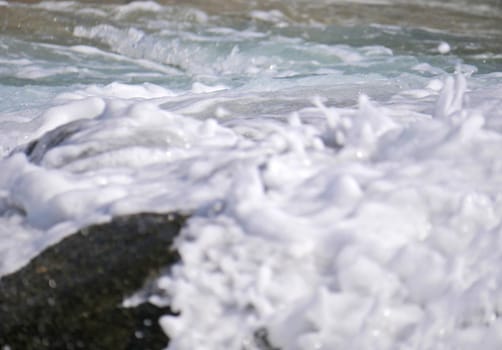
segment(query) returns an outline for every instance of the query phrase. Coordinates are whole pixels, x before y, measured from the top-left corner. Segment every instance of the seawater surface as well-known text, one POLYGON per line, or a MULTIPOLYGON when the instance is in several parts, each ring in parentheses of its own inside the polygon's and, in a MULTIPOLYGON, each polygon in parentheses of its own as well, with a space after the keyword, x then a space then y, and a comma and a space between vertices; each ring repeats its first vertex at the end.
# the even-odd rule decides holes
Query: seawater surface
POLYGON ((183 262, 124 302, 127 306, 146 298, 157 304, 171 304, 181 315, 162 317, 159 323, 171 340, 168 349, 497 349, 502 347, 502 176, 502 2, 498 0, 472 1, 337 0, 167 1, 96 4, 84 2, 43 2, 30 4, 0 1, 0 274, 12 273, 48 246, 85 225, 108 221, 113 216, 143 212, 181 211, 193 214, 176 244, 183 262))

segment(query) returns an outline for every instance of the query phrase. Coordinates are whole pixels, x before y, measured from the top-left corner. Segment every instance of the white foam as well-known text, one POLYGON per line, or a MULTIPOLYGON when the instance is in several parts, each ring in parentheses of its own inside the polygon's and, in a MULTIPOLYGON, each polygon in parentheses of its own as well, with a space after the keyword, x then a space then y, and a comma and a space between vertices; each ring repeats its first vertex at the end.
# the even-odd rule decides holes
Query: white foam
POLYGON ((450 45, 446 42, 441 42, 438 46, 437 48, 439 53, 444 54, 450 53, 451 49, 450 45))
POLYGON ((34 65, 28 65, 20 69, 16 72, 15 76, 24 79, 30 79, 34 80, 48 77, 56 75, 72 73, 77 73, 80 71, 74 67, 49 68, 44 68, 34 65))
POLYGON ((453 117, 453 115, 461 111, 463 104, 464 95, 466 90, 466 80, 464 76, 459 74, 455 78, 448 76, 445 81, 438 100, 436 106, 436 110, 435 117, 442 118, 453 117))
POLYGON ((162 317, 161 325, 171 338, 170 349, 231 348, 255 344, 255 332, 264 327, 273 346, 291 349, 350 347, 379 348, 400 345, 414 348, 422 344, 480 342, 498 343, 496 318, 490 318, 498 309, 498 288, 486 289, 487 283, 499 284, 496 264, 501 254, 490 248, 500 235, 502 205, 498 175, 502 167, 497 150, 502 148, 502 136, 484 129, 484 119, 474 107, 465 108, 466 82, 457 76, 460 82, 447 79, 438 99, 437 119, 424 119, 402 127, 387 115, 390 107, 383 107, 362 96, 356 109, 327 107, 317 99, 317 108, 301 110, 283 123, 265 118, 253 126, 265 131, 257 138, 248 138, 235 124, 223 125, 214 120, 201 121, 162 110, 156 88, 112 86, 87 90, 108 98, 88 97, 67 101, 43 114, 40 130, 49 130, 67 121, 88 118, 80 130, 46 153, 40 166, 30 163, 22 154, 3 159, 0 180, 4 210, 24 211, 23 224, 50 234, 33 247, 21 236, 15 241, 24 253, 7 255, 1 266, 4 272, 14 269, 33 253, 91 219, 99 221, 112 215, 148 210, 159 211, 186 209, 196 213, 176 244, 184 262, 157 282, 180 315, 162 317), (326 135, 339 131, 344 135, 341 153, 332 149, 326 135), (305 116, 314 113, 327 120, 317 126, 305 124, 305 116))
MULTIPOLYGON (((502 213, 502 126, 500 73, 478 74, 473 66, 459 65, 455 77, 447 74, 460 59, 453 54, 409 56, 379 45, 364 45, 380 35, 386 40, 416 39, 413 33, 381 32, 377 24, 354 38, 358 28, 351 28, 347 37, 337 36, 344 28, 311 28, 288 22, 289 11, 252 9, 225 17, 217 11, 211 16, 183 4, 176 12, 170 6, 148 3, 96 6, 97 11, 85 11, 85 3, 41 4, 40 8, 90 16, 74 28, 70 43, 94 43, 102 48, 29 43, 18 40, 0 43, 8 52, 0 72, 12 86, 2 85, 2 95, 7 97, 0 127, 0 274, 14 271, 48 246, 87 224, 109 220, 113 216, 144 212, 186 211, 192 215, 175 243, 182 261, 157 279, 153 295, 141 292, 123 304, 130 305, 145 298, 162 305, 170 305, 181 314, 163 316, 159 323, 171 339, 169 349, 257 349, 261 348, 302 349, 406 349, 501 348, 502 279, 500 274, 502 213), (86 78, 70 86, 64 78, 82 74, 86 78), (21 78, 34 80, 31 87, 14 88, 21 78), (142 83, 144 77, 151 77, 155 83, 142 83), (13 46, 23 54, 11 54, 13 46), (38 144, 26 144, 42 136, 38 144)), ((397 47, 422 44, 398 42, 397 47)))
POLYGON ((249 13, 249 15, 253 18, 261 21, 274 23, 276 26, 281 27, 287 27, 288 25, 286 16, 280 11, 278 10, 263 11, 259 10, 254 10, 249 13))
POLYGON ((228 89, 228 87, 224 85, 220 85, 210 86, 204 84, 200 82, 194 82, 192 86, 192 92, 197 93, 207 93, 219 91, 223 90, 228 89))
POLYGON ((137 12, 153 12, 153 13, 161 11, 164 8, 156 2, 152 1, 134 1, 129 3, 128 3, 117 8, 116 14, 119 18, 124 17, 132 13, 137 12))
POLYGON ((170 90, 167 89, 160 86, 148 83, 137 85, 124 84, 115 82, 104 86, 91 85, 84 90, 59 94, 57 98, 62 100, 67 99, 81 99, 85 97, 99 96, 103 98, 132 99, 150 99, 170 97, 177 95, 170 90))
POLYGON ((72 101, 71 103, 63 104, 50 108, 39 117, 32 122, 41 125, 33 137, 38 137, 46 132, 73 121, 84 119, 91 119, 98 116, 104 112, 105 104, 104 100, 98 97, 91 97, 77 101, 72 101))
MULTIPOLYGON (((165 316, 161 323, 167 333, 173 336, 170 347, 180 349, 206 346, 210 348, 233 347, 253 342, 252 331, 265 326, 273 346, 290 349, 333 348, 387 348, 399 345, 415 348, 421 344, 434 344, 440 339, 448 345, 459 341, 455 335, 458 329, 476 329, 480 321, 488 332, 473 334, 472 342, 486 341, 498 345, 497 323, 465 312, 464 301, 490 314, 499 304, 479 304, 470 295, 473 288, 484 294, 487 290, 474 286, 485 278, 478 275, 468 282, 457 271, 471 271, 462 262, 467 248, 473 261, 490 264, 474 246, 452 249, 454 241, 467 243, 473 237, 491 240, 483 232, 498 232, 501 222, 490 214, 476 220, 477 224, 458 232, 457 223, 471 220, 480 212, 493 213, 501 204, 483 195, 473 212, 454 212, 451 207, 457 199, 477 191, 477 181, 484 178, 487 192, 497 191, 498 175, 461 170, 455 178, 448 177, 448 188, 438 188, 447 173, 436 156, 443 160, 450 154, 447 163, 472 167, 472 161, 478 157, 471 145, 484 139, 485 132, 476 126, 476 133, 459 141, 448 137, 440 141, 449 153, 432 152, 427 144, 415 144, 412 153, 396 162, 361 163, 356 159, 324 159, 324 166, 301 163, 286 163, 283 169, 295 169, 294 174, 280 177, 289 184, 304 178, 300 185, 279 186, 267 176, 273 164, 287 161, 290 157, 278 154, 268 161, 265 173, 262 177, 251 163, 236 178, 235 193, 222 217, 197 219, 184 233, 184 238, 177 243, 185 262, 174 273, 159 280, 159 284, 172 298, 173 305, 183 312, 180 317, 165 316), (332 177, 335 170, 351 174, 343 176, 332 191, 317 187, 332 177), (458 162, 458 151, 471 160, 458 162), (298 212, 301 207, 313 205, 317 209, 298 212), (337 206, 348 207, 344 215, 337 206), (215 338, 202 336, 219 332, 215 338), (213 327, 217 327, 232 331, 220 332, 213 327), (232 266, 228 271, 222 266, 232 266)), ((398 138, 379 145, 392 153, 401 154, 398 138)), ((369 117, 374 114, 363 99, 357 112, 369 117)), ((418 124, 415 131, 423 134, 412 138, 419 141, 432 133, 418 124)), ((440 134, 451 127, 447 121, 434 126, 440 134)), ((485 152, 485 156, 498 163, 496 152, 485 152)), ((456 92, 446 87, 440 100, 456 92)), ((501 145, 502 139, 498 134, 491 142, 501 145)))

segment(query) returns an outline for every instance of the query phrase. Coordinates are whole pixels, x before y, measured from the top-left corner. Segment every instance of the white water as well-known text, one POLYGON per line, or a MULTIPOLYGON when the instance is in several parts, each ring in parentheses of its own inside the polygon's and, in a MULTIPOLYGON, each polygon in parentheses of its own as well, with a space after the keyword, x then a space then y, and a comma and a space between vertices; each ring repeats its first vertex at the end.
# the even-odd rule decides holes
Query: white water
MULTIPOLYGON (((125 5, 91 6, 66 3, 36 5, 34 12, 56 13, 69 26, 62 35, 56 26, 51 38, 28 41, 21 31, 1 35, 0 104, 0 268, 2 275, 16 270, 43 249, 84 225, 109 220, 112 216, 148 211, 160 212, 183 211, 194 213, 176 243, 183 261, 155 282, 153 291, 144 291, 124 303, 133 303, 139 298, 172 305, 181 315, 162 317, 161 326, 171 339, 169 349, 256 349, 270 347, 285 349, 499 349, 502 345, 502 276, 499 267, 502 262, 502 79, 500 60, 488 39, 475 55, 467 48, 469 40, 432 26, 429 32, 388 26, 383 17, 372 18, 385 26, 328 25, 313 14, 309 24, 294 19, 301 14, 277 4, 277 9, 240 9, 225 15, 214 14, 211 8, 167 5, 148 2, 125 5), (28 158, 22 151, 30 141, 43 138, 28 158), (67 136, 51 146, 54 135, 66 129, 67 136), (78 23, 71 22, 73 13, 80 15, 78 23)), ((3 5, 10 10, 28 10, 35 5, 3 5)), ((480 28, 471 37, 487 35, 480 28)))

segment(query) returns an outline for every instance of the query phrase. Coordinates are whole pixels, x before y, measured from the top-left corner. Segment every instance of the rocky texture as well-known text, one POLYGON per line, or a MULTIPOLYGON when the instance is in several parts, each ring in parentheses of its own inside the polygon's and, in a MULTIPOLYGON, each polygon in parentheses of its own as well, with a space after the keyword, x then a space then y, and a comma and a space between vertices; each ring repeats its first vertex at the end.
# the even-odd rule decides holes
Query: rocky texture
POLYGON ((168 307, 162 309, 147 303, 134 308, 125 308, 121 306, 123 299, 143 286, 147 277, 156 275, 160 269, 178 261, 180 256, 170 248, 174 238, 180 230, 186 218, 181 215, 138 214, 131 216, 115 218, 112 222, 83 229, 46 250, 17 272, 0 279, 0 348, 13 350, 46 349, 56 350, 61 349, 163 349, 169 341, 158 325, 158 316, 171 312, 168 307))

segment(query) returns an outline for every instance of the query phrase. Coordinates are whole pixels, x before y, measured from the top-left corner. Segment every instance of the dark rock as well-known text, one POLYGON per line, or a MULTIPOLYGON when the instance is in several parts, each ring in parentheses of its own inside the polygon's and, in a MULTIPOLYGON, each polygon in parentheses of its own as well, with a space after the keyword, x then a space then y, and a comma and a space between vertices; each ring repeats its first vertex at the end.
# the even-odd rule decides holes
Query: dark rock
MULTIPOLYGON (((40 164, 47 152, 63 143, 72 136, 82 130, 88 125, 92 123, 92 121, 86 120, 77 120, 58 127, 46 133, 38 139, 31 142, 25 147, 24 151, 32 163, 40 164)), ((17 152, 17 149, 13 152, 17 152)))
POLYGON ((179 215, 140 214, 115 218, 112 222, 93 226, 79 231, 44 251, 23 268, 0 279, 0 348, 8 348, 13 350, 46 349, 56 350, 61 349, 163 349, 169 341, 158 325, 158 316, 172 312, 167 308, 159 308, 147 303, 134 308, 125 308, 120 305, 124 299, 143 286, 148 276, 152 277, 158 274, 159 270, 178 261, 180 256, 170 246, 186 220, 185 216, 179 215))

